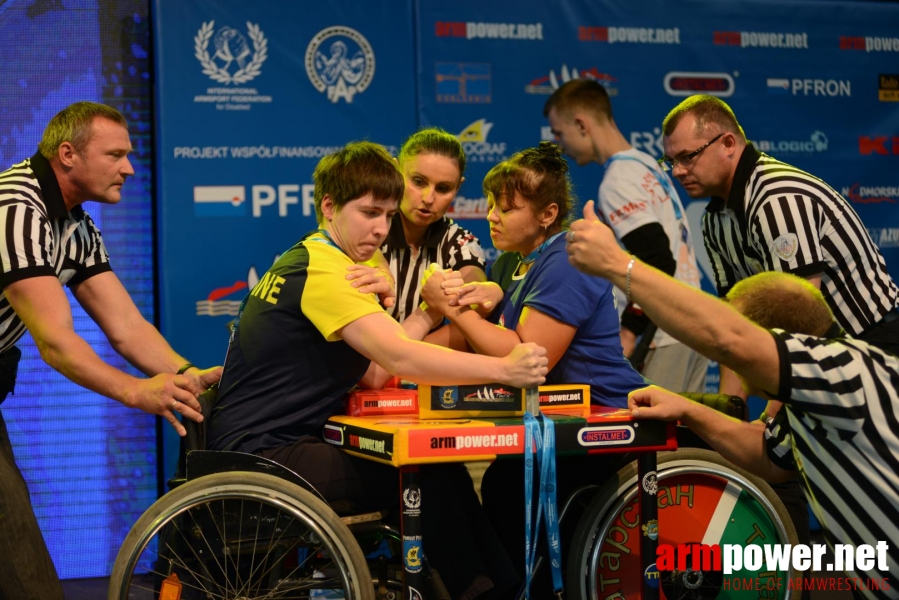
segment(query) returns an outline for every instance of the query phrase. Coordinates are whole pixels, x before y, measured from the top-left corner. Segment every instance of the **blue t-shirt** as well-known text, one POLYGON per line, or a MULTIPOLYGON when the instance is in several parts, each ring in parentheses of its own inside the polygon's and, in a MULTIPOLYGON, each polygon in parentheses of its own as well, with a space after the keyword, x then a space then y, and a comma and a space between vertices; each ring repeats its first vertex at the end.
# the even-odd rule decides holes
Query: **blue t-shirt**
POLYGON ((503 300, 493 315, 494 319, 506 328, 515 329, 525 306, 578 328, 568 349, 547 376, 546 384, 580 383, 591 385, 591 403, 608 406, 627 407, 627 393, 648 385, 647 381, 636 371, 624 357, 620 342, 618 313, 614 303, 613 288, 607 280, 582 273, 569 264, 565 246, 565 236, 558 236, 543 252, 522 278, 509 277, 509 265, 501 257, 498 261, 504 267, 491 269, 491 279, 501 286, 508 282, 503 300))

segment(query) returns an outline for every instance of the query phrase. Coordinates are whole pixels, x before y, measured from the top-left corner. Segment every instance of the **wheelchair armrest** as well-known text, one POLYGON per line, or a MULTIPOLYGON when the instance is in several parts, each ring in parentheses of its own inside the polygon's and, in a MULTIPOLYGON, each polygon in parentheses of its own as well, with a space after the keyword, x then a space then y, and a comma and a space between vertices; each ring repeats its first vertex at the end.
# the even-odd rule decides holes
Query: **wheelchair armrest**
POLYGON ((707 393, 681 392, 680 395, 714 409, 720 412, 744 421, 748 421, 748 408, 746 402, 740 397, 727 394, 707 393))

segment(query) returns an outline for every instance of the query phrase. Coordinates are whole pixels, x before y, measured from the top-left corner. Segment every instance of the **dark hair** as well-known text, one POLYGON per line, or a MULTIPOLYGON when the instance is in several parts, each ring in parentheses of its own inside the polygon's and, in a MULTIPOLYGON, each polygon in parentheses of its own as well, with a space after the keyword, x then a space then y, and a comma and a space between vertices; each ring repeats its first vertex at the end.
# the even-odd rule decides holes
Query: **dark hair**
POLYGON ((460 178, 465 173, 466 159, 463 148, 457 137, 438 127, 430 127, 421 129, 410 136, 404 141, 399 152, 398 159, 401 164, 411 157, 420 154, 432 154, 446 157, 454 161, 459 170, 460 178))
POLYGON ((396 163, 385 148, 381 145, 366 141, 349 143, 336 153, 323 157, 317 165, 313 174, 314 190, 314 202, 318 224, 323 223, 322 204, 324 196, 329 195, 337 209, 352 201, 370 193, 376 200, 400 200, 404 192, 404 181, 396 163))
POLYGON ((575 201, 570 180, 568 175, 569 167, 558 146, 550 142, 544 141, 536 148, 530 148, 516 153, 508 159, 495 165, 487 174, 482 185, 485 195, 492 194, 497 200, 504 195, 510 203, 516 192, 527 200, 535 214, 554 203, 558 206, 559 210, 555 221, 546 231, 553 232, 567 227, 575 201))
POLYGON ((663 122, 662 128, 664 136, 670 136, 684 117, 689 114, 693 115, 695 119, 696 134, 705 134, 707 127, 711 124, 717 125, 722 132, 731 132, 745 139, 745 133, 737 121, 734 113, 727 103, 716 97, 708 95, 693 95, 683 101, 668 113, 663 122))
POLYGON ((834 316, 821 291, 805 279, 789 273, 773 272, 763 272, 740 281, 727 293, 727 298, 741 313, 752 321, 767 329, 778 328, 788 332, 819 336, 823 336, 835 321, 834 316))
POLYGON ((71 104, 56 114, 49 122, 38 145, 39 152, 46 158, 51 159, 56 155, 61 145, 65 142, 70 142, 79 153, 84 150, 91 138, 93 121, 97 118, 104 118, 118 124, 127 129, 127 122, 123 115, 116 109, 106 105, 93 102, 83 101, 71 104))
POLYGON ((595 80, 591 79, 575 79, 565 83, 553 92, 544 105, 543 116, 548 117, 551 110, 555 109, 560 115, 567 115, 577 109, 588 111, 594 115, 599 122, 605 119, 612 120, 613 116, 611 104, 608 93, 605 87, 595 80))

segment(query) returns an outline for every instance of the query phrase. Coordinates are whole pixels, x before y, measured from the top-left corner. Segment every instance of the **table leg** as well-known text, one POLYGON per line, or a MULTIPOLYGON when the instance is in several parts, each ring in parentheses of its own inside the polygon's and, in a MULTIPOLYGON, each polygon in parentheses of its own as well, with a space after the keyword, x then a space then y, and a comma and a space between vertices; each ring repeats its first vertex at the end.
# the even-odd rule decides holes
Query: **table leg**
POLYGON ((425 600, 425 576, 423 568, 424 553, 422 542, 421 514, 422 504, 419 477, 419 467, 415 465, 400 466, 401 514, 401 524, 403 563, 403 599, 408 600, 425 600))
POLYGON ((658 600, 660 588, 659 572, 656 563, 658 539, 657 468, 657 457, 656 452, 643 452, 638 455, 638 481, 640 488, 641 555, 643 560, 643 600, 658 600))

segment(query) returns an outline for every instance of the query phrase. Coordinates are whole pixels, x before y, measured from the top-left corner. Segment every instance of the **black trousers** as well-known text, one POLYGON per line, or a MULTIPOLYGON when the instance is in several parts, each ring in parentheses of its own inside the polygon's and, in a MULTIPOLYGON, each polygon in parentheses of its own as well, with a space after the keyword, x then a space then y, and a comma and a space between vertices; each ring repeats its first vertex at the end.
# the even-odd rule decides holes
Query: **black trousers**
MULTIPOLYGON (((502 543, 490 524, 476 495, 470 475, 462 464, 423 465, 420 472, 423 548, 430 565, 439 572, 453 599, 475 598, 481 592, 489 590, 501 591, 517 587, 519 580, 513 564, 506 554, 502 543), (485 586, 484 578, 491 580, 485 586)), ((391 466, 355 457, 317 438, 306 437, 289 446, 262 451, 260 454, 293 470, 313 485, 329 502, 348 501, 361 511, 390 510, 398 523, 399 487, 398 470, 391 466)))
POLYGON ((878 348, 899 356, 899 309, 893 309, 887 316, 858 336, 858 338, 878 348))
MULTIPOLYGON (((12 447, 5 423, 0 411, 0 598, 22 600, 63 600, 63 590, 34 513, 26 483, 15 462, 12 447)), ((0 404, 14 388, 20 351, 14 347, 0 354, 0 404)))

